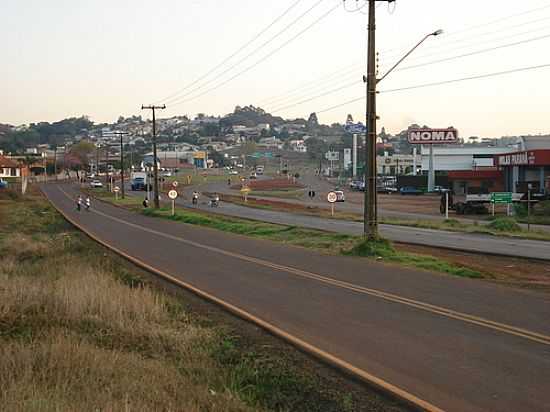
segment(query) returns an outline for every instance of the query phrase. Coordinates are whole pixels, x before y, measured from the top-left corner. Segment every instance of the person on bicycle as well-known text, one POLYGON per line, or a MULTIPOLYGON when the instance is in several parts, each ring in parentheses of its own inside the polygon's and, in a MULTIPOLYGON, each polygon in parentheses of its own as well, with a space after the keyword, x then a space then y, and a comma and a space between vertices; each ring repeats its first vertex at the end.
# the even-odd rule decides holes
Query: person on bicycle
POLYGON ((199 193, 196 191, 194 191, 192 195, 192 202, 195 206, 198 203, 199 193))
POLYGON ((77 211, 79 211, 80 213, 82 204, 82 199, 81 195, 77 195, 79 196, 77 197, 75 202, 76 204, 77 211))
POLYGON ((86 211, 89 211, 91 206, 91 200, 89 196, 87 196, 85 200, 85 205, 86 211))

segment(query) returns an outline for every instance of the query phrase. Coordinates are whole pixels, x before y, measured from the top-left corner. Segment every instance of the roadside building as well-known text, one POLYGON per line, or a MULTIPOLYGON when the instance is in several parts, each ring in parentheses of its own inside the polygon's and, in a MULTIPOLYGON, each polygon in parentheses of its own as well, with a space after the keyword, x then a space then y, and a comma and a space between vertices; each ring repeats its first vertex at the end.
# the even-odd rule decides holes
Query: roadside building
MULTIPOLYGON (((434 168, 436 172, 465 171, 469 170, 473 171, 485 168, 494 168, 497 166, 494 159, 496 155, 514 152, 518 149, 513 147, 475 146, 433 146, 434 160, 434 168)), ((429 169, 429 158, 430 160, 429 147, 423 144, 421 149, 422 167, 422 171, 427 173, 429 169)))
POLYGON ((547 149, 539 149, 519 151, 502 154, 495 156, 495 160, 504 178, 504 190, 513 192, 526 193, 530 185, 533 191, 550 193, 550 148, 547 149))
POLYGON ((415 156, 411 154, 410 155, 404 154, 394 154, 390 155, 386 152, 383 156, 377 156, 377 171, 378 175, 388 176, 387 175, 393 176, 410 174, 414 174, 414 167, 416 166, 418 172, 421 166, 421 156, 419 155, 415 156))
POLYGON ((22 168, 19 163, 14 160, 8 158, 4 156, 0 155, 0 178, 18 178, 22 176, 23 172, 22 168))
POLYGON ((449 187, 456 195, 473 194, 479 194, 504 191, 505 187, 503 173, 495 168, 484 168, 486 169, 448 171, 448 183, 449 187))

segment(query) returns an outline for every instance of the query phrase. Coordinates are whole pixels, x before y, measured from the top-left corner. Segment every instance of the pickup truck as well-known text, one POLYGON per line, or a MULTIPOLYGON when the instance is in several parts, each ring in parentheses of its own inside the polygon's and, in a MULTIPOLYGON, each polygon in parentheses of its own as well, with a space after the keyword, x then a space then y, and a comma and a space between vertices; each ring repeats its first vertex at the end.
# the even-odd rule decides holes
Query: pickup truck
POLYGON ((141 177, 135 177, 131 182, 131 190, 134 191, 146 191, 147 189, 145 182, 145 178, 141 177))

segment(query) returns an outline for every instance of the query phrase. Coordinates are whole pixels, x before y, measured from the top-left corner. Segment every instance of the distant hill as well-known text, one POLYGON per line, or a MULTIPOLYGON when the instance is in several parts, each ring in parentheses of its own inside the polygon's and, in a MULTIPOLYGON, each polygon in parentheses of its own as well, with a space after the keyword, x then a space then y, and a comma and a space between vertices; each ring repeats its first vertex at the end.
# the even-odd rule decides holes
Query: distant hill
POLYGON ((250 105, 245 107, 237 106, 234 111, 234 112, 223 117, 220 122, 222 127, 230 127, 236 125, 243 125, 249 127, 257 126, 258 124, 265 123, 275 126, 285 123, 285 120, 281 117, 272 115, 266 112, 261 108, 250 105))

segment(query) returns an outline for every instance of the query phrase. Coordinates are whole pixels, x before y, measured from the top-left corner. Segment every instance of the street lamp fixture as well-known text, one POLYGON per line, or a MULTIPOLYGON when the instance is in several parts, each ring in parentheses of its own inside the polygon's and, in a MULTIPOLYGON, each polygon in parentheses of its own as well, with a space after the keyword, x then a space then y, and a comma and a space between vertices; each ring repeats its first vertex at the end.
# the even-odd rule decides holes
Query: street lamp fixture
POLYGON ((388 76, 391 72, 393 72, 396 67, 400 64, 411 54, 425 41, 430 37, 433 36, 438 36, 444 33, 443 29, 439 29, 435 31, 424 36, 420 42, 419 42, 408 52, 383 76, 379 79, 377 80, 377 84, 378 83, 388 76))

